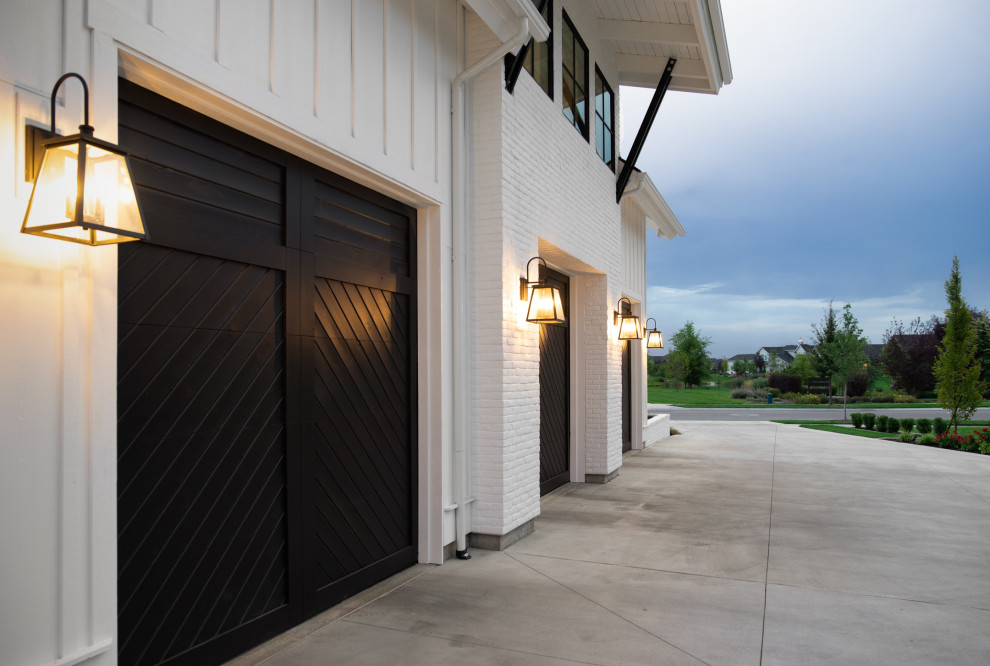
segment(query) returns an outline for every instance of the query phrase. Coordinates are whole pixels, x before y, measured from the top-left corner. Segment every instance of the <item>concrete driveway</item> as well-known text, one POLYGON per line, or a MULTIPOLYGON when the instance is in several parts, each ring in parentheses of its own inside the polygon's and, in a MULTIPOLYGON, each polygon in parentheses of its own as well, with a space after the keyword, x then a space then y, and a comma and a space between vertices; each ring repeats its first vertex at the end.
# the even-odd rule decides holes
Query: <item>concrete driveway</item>
POLYGON ((619 477, 607 485, 574 484, 545 499, 535 533, 501 553, 473 550, 471 561, 450 561, 441 567, 417 566, 254 651, 236 663, 275 666, 322 664, 787 664, 990 664, 990 457, 826 433, 767 423, 691 422, 677 425, 685 433, 625 458, 619 477))

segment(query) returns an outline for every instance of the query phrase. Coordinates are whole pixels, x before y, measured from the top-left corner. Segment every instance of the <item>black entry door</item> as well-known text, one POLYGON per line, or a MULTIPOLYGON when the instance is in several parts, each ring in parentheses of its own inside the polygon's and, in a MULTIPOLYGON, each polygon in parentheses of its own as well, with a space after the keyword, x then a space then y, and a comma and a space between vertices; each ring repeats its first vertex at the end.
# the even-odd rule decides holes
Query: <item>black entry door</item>
POLYGON ((632 438, 631 433, 631 345, 630 341, 623 341, 622 364, 622 451, 627 452, 631 450, 631 442, 632 438))
POLYGON ((220 663, 416 561, 415 211, 121 80, 119 114, 121 143, 132 152, 133 178, 152 239, 118 247, 118 624, 120 664, 220 663))
MULTIPOLYGON (((569 323, 559 324, 540 324, 540 331, 540 491, 542 495, 568 482, 569 476, 569 323)), ((546 268, 545 274, 547 283, 560 289, 566 322, 570 320, 569 303, 569 282, 567 276, 546 268)))

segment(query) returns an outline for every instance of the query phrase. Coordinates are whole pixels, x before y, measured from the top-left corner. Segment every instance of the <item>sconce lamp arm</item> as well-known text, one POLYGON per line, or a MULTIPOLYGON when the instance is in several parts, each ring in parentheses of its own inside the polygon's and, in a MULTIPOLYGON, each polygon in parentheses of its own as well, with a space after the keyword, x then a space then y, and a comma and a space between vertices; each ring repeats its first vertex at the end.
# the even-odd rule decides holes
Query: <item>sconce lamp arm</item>
POLYGON ((51 132, 54 136, 56 132, 56 98, 58 90, 62 83, 69 78, 75 78, 79 80, 83 88, 84 99, 83 103, 84 109, 84 124, 79 127, 80 131, 85 133, 92 134, 94 129, 89 123, 89 93, 88 86, 84 78, 79 73, 70 72, 60 77, 55 84, 53 88, 50 100, 51 132))

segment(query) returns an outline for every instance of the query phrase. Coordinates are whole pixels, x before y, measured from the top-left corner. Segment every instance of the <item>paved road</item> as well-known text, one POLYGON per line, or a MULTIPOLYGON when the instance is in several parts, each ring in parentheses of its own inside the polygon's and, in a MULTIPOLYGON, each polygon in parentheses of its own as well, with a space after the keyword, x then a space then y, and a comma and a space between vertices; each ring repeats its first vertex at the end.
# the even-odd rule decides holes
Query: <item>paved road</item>
MULTIPOLYGON (((842 420, 843 412, 841 405, 837 408, 826 408, 806 409, 786 407, 742 408, 686 408, 667 405, 649 404, 649 415, 670 414, 672 421, 761 421, 785 419, 794 420, 842 420)), ((872 412, 878 414, 885 414, 899 418, 934 418, 938 416, 948 419, 948 412, 935 408, 908 408, 878 409, 865 405, 858 405, 854 408, 850 407, 848 411, 872 412)), ((979 408, 973 419, 985 420, 990 419, 990 408, 979 408)))

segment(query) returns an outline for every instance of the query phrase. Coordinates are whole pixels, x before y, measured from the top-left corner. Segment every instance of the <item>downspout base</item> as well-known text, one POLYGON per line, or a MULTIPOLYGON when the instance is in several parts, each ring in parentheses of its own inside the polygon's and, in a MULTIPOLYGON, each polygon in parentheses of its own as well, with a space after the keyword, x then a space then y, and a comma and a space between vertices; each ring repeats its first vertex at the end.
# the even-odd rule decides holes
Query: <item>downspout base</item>
POLYGON ((460 560, 466 560, 471 559, 471 555, 469 554, 467 550, 457 550, 455 553, 456 558, 460 560))

